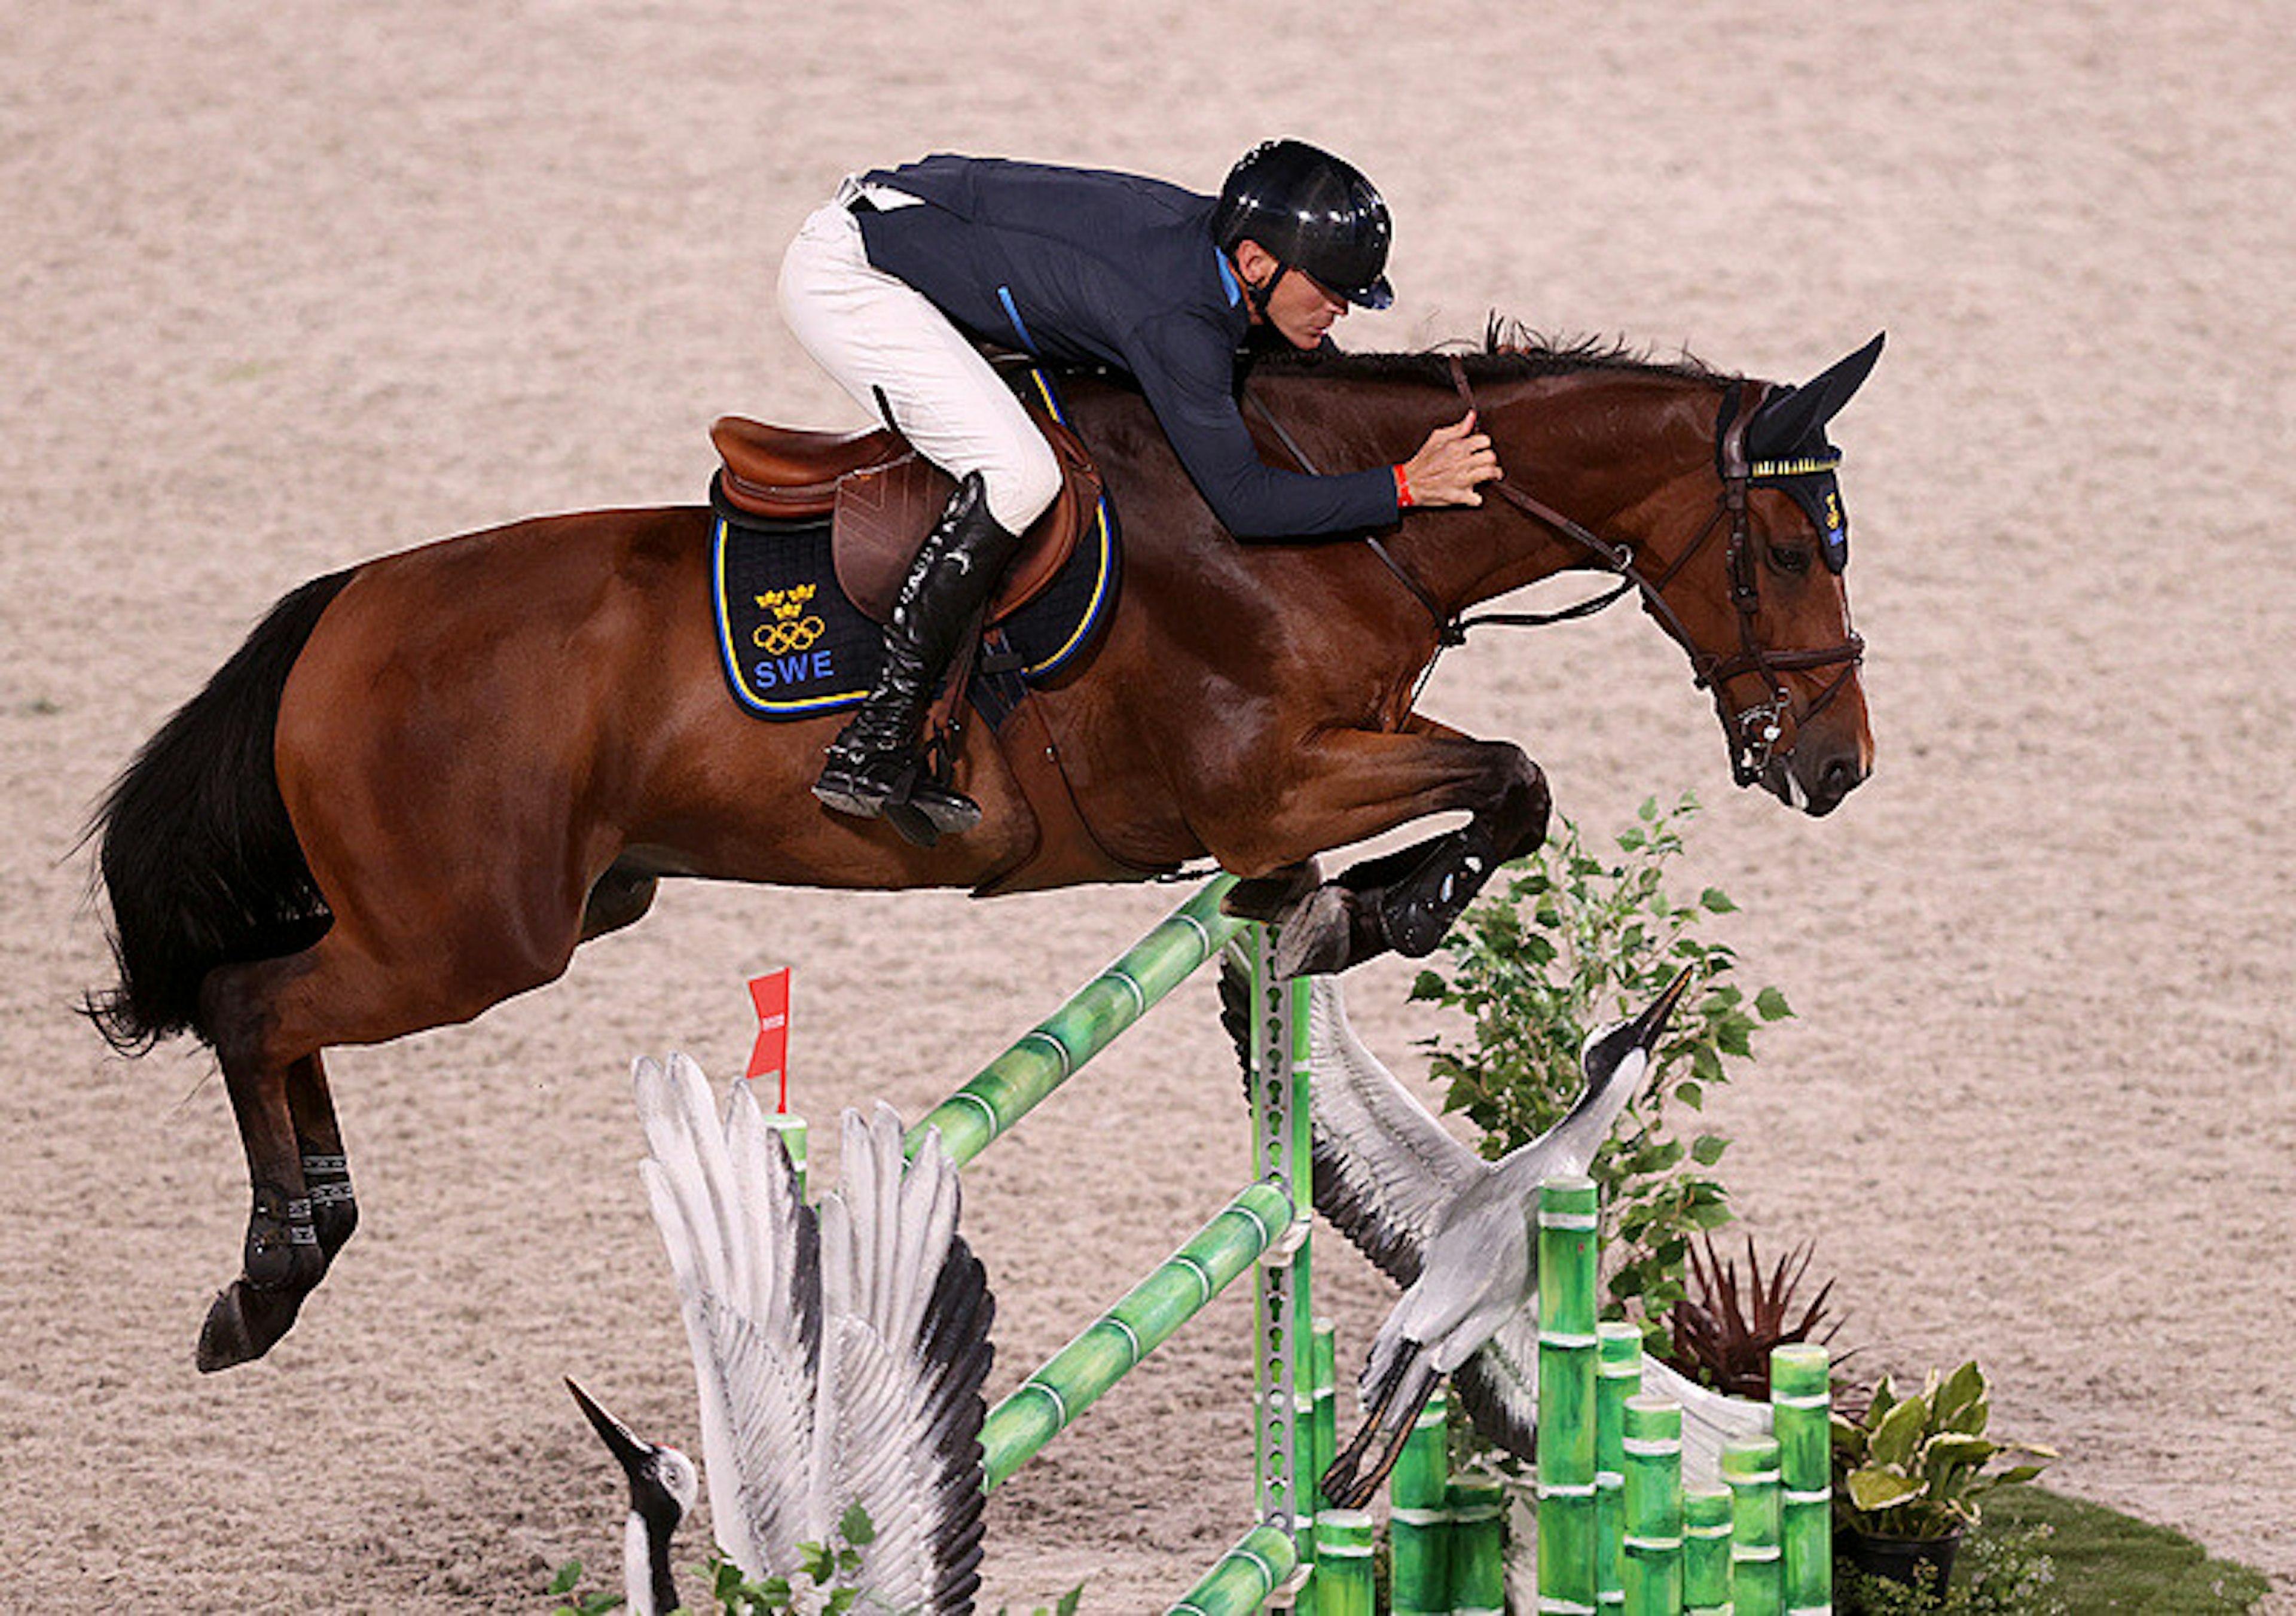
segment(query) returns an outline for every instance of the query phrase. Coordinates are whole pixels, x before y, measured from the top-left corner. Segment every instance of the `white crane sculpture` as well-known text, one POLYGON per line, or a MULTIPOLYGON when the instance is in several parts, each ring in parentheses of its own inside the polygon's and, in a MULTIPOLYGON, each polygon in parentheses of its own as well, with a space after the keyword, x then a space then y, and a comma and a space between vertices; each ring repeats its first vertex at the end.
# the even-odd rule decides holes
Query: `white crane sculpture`
MULTIPOLYGON (((1462 1404, 1486 1439, 1528 1461, 1535 1456, 1538 1344, 1535 1215, 1541 1182, 1584 1173, 1639 1082, 1690 976, 1686 968, 1638 1018, 1597 1030, 1581 1048, 1586 1087, 1570 1112, 1540 1137, 1491 1162, 1451 1136, 1356 1037, 1347 1021, 1337 978, 1311 978, 1308 1038, 1315 1201, 1318 1210, 1406 1292, 1375 1338, 1359 1382, 1364 1422, 1322 1480, 1324 1495, 1341 1507, 1360 1507, 1395 1464, 1420 1410, 1445 1374, 1452 1376, 1462 1404)), ((1642 1360, 1643 1390, 1682 1403, 1685 1481, 1711 1485, 1718 1475, 1721 1447, 1732 1437, 1769 1431, 1767 1406, 1707 1390, 1645 1353, 1642 1360)), ((1232 956, 1223 978, 1224 1018, 1243 1053, 1247 990, 1232 956)))
MULTIPOLYGON (((718 1546, 750 1578, 795 1573, 803 1545, 831 1545, 856 1505, 873 1528, 852 1584, 890 1608, 932 1615, 971 1611, 979 1582, 984 1489, 980 1437, 994 1306, 981 1266, 957 1233, 959 1178, 935 1131, 905 1165, 901 1121, 889 1106, 843 1114, 840 1186, 815 1210, 806 1206, 794 1165, 745 1082, 736 1085, 721 1129, 705 1076, 690 1058, 672 1054, 667 1064, 639 1060, 633 1079, 652 1153, 640 1169, 676 1277, 699 1388, 703 1467, 718 1546)), ((630 1608, 640 1616, 671 1609, 667 1540, 693 1497, 691 1467, 679 1454, 638 1440, 575 1389, 586 1411, 631 1479, 633 1511, 625 1554, 630 1608), (683 1463, 685 1497, 673 1497, 683 1463)))

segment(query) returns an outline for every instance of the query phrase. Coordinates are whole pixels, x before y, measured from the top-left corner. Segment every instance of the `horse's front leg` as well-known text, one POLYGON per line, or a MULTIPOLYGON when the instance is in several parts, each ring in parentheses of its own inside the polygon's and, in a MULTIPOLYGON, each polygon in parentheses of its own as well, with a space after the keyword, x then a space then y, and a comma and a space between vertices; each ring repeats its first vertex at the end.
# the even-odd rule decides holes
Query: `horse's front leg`
POLYGON ((1351 867, 1335 880, 1319 884, 1281 915, 1275 967, 1284 975, 1341 971, 1390 948, 1414 957, 1429 954, 1498 866, 1538 847, 1546 834, 1551 802, 1542 774, 1522 751, 1509 743, 1473 740, 1432 722, 1415 718, 1405 732, 1343 731, 1329 734, 1294 764, 1302 769, 1259 827, 1255 870, 1295 864, 1308 854, 1374 835, 1426 815, 1465 808, 1472 817, 1463 828, 1351 867))

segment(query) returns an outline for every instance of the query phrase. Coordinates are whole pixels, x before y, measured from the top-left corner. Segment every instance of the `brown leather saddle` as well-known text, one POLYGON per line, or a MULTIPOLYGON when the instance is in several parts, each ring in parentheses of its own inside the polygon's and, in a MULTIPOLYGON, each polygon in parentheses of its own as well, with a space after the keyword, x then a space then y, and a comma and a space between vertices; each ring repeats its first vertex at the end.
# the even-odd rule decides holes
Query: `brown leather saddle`
MULTIPOLYGON (((890 429, 841 434, 781 427, 729 415, 714 422, 710 435, 724 464, 718 485, 726 500, 739 509, 775 521, 832 518, 833 564, 840 585, 855 605, 882 624, 926 535, 955 492, 955 481, 890 429)), ((1063 485, 1054 504, 1026 532, 1021 549, 988 609, 986 622, 994 626, 1035 597, 1052 582, 1096 517, 1102 481, 1088 453, 1074 433, 1030 400, 1023 402, 1052 447, 1062 469, 1063 485)))

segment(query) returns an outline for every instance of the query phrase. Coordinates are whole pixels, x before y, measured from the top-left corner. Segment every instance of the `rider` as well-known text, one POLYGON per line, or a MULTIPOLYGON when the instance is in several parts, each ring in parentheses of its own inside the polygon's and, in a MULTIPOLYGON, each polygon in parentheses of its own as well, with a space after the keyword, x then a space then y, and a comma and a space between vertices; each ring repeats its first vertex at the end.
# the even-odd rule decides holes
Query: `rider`
POLYGON ((961 485, 914 562, 890 612, 882 677, 832 745, 814 793, 835 811, 867 817, 906 800, 941 832, 970 830, 980 816, 971 799, 925 778, 916 755, 917 729, 937 685, 1033 521, 1058 496, 1062 474, 1045 438, 975 345, 982 341, 1061 362, 1111 365, 1135 378, 1186 471, 1220 522, 1238 538, 1290 538, 1390 526, 1405 505, 1474 504, 1498 465, 1471 414, 1434 431, 1408 462, 1343 474, 1308 476, 1259 462, 1235 401, 1237 351, 1256 326, 1313 350, 1351 305, 1383 309, 1393 299, 1383 272, 1392 230, 1384 201, 1352 165, 1306 144, 1283 139, 1261 144, 1234 166, 1217 200, 1133 175, 943 155, 849 178, 804 225, 781 266, 779 303, 791 332, 834 380, 961 485))

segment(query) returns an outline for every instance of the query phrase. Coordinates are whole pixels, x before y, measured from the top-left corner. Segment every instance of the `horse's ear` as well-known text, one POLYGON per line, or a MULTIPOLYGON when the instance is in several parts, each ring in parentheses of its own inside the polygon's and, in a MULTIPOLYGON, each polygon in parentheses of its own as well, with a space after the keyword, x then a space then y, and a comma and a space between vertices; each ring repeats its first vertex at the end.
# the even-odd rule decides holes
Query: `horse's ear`
POLYGON ((1822 439, 1825 425, 1859 389, 1878 359, 1887 334, 1883 332, 1803 386, 1785 390, 1765 403, 1749 423, 1744 442, 1749 457, 1758 460, 1784 458, 1822 439))

